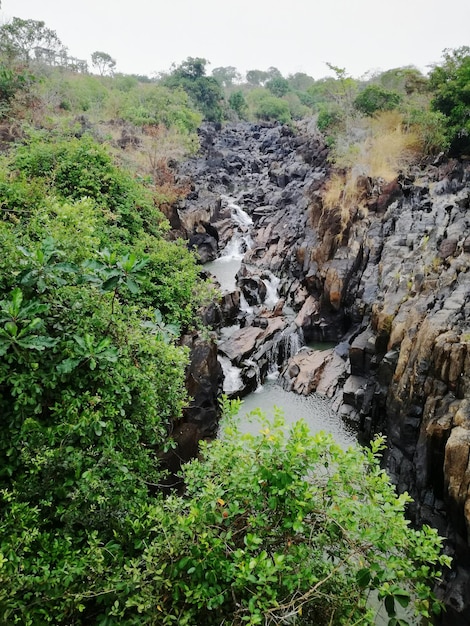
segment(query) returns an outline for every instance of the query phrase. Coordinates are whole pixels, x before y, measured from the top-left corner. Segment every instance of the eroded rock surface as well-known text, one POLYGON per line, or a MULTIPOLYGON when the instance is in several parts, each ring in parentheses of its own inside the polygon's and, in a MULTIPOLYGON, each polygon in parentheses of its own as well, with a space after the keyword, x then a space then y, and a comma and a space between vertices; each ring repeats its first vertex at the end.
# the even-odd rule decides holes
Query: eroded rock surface
MULTIPOLYGON (((326 208, 322 197, 328 176, 327 149, 313 125, 304 124, 295 131, 281 126, 240 124, 217 131, 209 127, 202 130, 202 152, 182 169, 179 176, 192 180, 193 192, 177 210, 181 231, 198 248, 197 234, 210 234, 219 254, 229 243, 236 228, 249 231, 251 240, 243 256, 238 293, 226 295, 222 309, 229 310, 232 322, 243 291, 249 287, 253 305, 262 308, 265 296, 261 283, 270 272, 279 279, 278 291, 283 300, 275 318, 302 331, 306 341, 334 342, 338 348, 329 352, 301 351, 285 363, 284 372, 288 387, 302 394, 318 390, 332 398, 340 414, 356 422, 365 443, 377 432, 385 432, 388 438, 387 467, 399 490, 409 490, 415 501, 411 513, 417 522, 430 522, 449 538, 449 548, 456 554, 451 584, 441 590, 448 605, 447 624, 469 623, 470 446, 470 166, 456 161, 431 163, 389 183, 364 177, 358 182, 357 206, 350 207, 348 224, 340 224, 341 207, 326 208), (252 223, 242 226, 234 220, 233 203, 249 215, 252 223), (287 308, 295 313, 289 318, 287 308)), ((232 360, 262 357, 262 330, 247 319, 240 340, 246 347, 223 348, 232 360)))

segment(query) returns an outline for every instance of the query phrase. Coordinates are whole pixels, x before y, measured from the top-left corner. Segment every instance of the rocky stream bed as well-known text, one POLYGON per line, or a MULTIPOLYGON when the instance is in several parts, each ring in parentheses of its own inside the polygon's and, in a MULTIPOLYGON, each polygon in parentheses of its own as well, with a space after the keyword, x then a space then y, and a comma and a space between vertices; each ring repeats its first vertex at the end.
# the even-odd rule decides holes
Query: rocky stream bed
POLYGON ((409 515, 415 523, 430 523, 447 537, 446 549, 454 556, 454 566, 439 591, 448 606, 442 623, 457 626, 470 623, 470 461, 470 164, 440 159, 387 183, 362 176, 358 182, 361 194, 345 229, 339 210, 324 208, 323 193, 330 174, 327 146, 311 121, 294 129, 279 125, 237 124, 218 129, 210 125, 200 129, 201 153, 178 168, 178 179, 189 183, 192 189, 186 200, 169 213, 174 235, 186 238, 205 264, 224 254, 235 239, 241 256, 236 285, 204 313, 207 322, 217 329, 235 324, 233 332, 213 343, 194 337, 186 339, 193 351, 187 384, 194 399, 186 414, 187 438, 193 441, 195 430, 201 436, 214 433, 217 427, 217 396, 223 388, 223 374, 217 352, 240 370, 240 396, 254 389, 275 364, 286 388, 301 394, 321 393, 331 401, 340 418, 354 423, 363 444, 379 432, 387 434, 386 468, 399 491, 407 490, 414 499, 409 515), (311 342, 332 342, 335 347, 320 351, 306 346, 311 342))

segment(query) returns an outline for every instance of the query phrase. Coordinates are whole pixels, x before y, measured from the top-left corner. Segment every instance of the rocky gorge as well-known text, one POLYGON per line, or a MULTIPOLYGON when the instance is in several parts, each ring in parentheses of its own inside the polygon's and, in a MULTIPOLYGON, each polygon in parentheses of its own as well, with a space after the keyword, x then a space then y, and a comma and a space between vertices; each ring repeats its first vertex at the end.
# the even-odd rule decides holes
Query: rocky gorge
MULTIPOLYGON (((223 292, 219 301, 204 313, 206 322, 216 329, 235 324, 234 332, 218 339, 218 352, 240 370, 241 385, 233 394, 241 396, 255 388, 275 364, 286 388, 300 394, 320 393, 329 398, 339 417, 355 424, 360 442, 366 443, 378 432, 386 434, 388 446, 383 462, 399 492, 407 490, 414 500, 409 512, 414 523, 435 525, 446 538, 446 548, 455 561, 438 592, 448 606, 442 624, 470 624, 470 462, 470 164, 440 157, 427 164, 412 168, 389 183, 358 174, 356 202, 346 210, 326 205, 325 194, 332 173, 324 140, 312 120, 293 127, 242 123, 218 128, 207 124, 200 129, 201 150, 196 157, 178 166, 178 179, 191 186, 190 194, 169 212, 174 237, 184 237, 197 252, 203 265, 224 253, 236 235, 242 258, 234 290, 223 292), (311 342, 330 342, 334 347, 320 351, 307 346, 311 342), (273 282, 277 298, 271 299, 273 282)), ((214 350, 197 343, 197 351, 206 365, 193 370, 193 404, 188 410, 188 423, 197 424, 200 432, 213 432, 217 420, 213 396, 221 392, 221 369, 214 350)))

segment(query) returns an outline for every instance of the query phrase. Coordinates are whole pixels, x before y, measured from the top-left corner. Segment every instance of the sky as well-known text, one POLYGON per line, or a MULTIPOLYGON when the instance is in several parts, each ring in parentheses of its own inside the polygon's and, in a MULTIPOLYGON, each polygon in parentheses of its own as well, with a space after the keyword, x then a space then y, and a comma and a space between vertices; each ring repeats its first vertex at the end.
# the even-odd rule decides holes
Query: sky
POLYGON ((242 74, 251 69, 265 70, 272 66, 278 68, 284 76, 302 71, 316 79, 332 75, 327 63, 343 68, 355 79, 373 73, 412 64, 424 73, 441 60, 443 49, 470 45, 470 0, 321 0, 236 0, 232 2, 214 0, 1 0, 0 24, 15 17, 45 21, 46 26, 54 30, 71 55, 89 61, 93 51, 105 52, 115 59, 117 72, 152 75, 170 70, 173 64, 178 65, 188 57, 201 57, 209 60, 208 73, 218 66, 234 66, 242 74))

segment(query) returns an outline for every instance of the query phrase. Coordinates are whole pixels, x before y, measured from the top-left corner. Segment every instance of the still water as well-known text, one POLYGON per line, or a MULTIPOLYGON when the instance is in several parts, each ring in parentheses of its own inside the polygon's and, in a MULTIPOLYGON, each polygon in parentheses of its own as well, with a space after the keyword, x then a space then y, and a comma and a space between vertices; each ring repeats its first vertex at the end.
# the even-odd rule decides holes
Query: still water
POLYGON ((256 433, 260 427, 256 420, 250 419, 249 413, 259 407, 268 418, 273 417, 275 407, 281 409, 287 424, 291 424, 300 419, 304 420, 308 425, 312 433, 323 431, 332 434, 335 440, 342 446, 347 447, 356 443, 356 433, 342 421, 338 414, 333 411, 328 400, 317 394, 311 394, 307 396, 303 396, 284 390, 278 381, 277 377, 271 376, 256 391, 245 397, 238 415, 242 431, 256 433))

